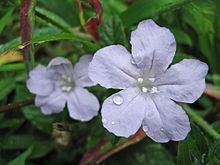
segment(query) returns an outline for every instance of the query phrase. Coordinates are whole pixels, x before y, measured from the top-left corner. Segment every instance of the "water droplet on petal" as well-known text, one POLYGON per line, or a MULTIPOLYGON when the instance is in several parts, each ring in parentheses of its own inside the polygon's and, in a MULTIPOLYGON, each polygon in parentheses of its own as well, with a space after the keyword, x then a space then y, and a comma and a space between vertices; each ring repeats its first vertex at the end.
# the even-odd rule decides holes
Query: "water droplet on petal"
POLYGON ((137 79, 138 83, 141 83, 139 84, 143 83, 144 79, 143 81, 143 78, 139 78, 137 79))
POLYGON ((163 127, 159 130, 164 131, 164 128, 163 127))
POLYGON ((110 123, 113 125, 116 123, 113 121, 110 123))
POLYGON ((108 123, 107 119, 103 118, 102 120, 103 124, 107 124, 108 123))
POLYGON ((124 101, 123 97, 119 94, 118 94, 114 96, 113 97, 113 102, 117 105, 121 105, 123 102, 124 101))
POLYGON ((131 62, 134 66, 136 64, 133 58, 131 58, 131 62))
POLYGON ((142 89, 142 92, 146 93, 148 90, 146 87, 142 87, 141 91, 142 89))
POLYGON ((138 64, 142 61, 142 56, 140 54, 136 54, 138 55, 135 55, 135 63, 138 64))

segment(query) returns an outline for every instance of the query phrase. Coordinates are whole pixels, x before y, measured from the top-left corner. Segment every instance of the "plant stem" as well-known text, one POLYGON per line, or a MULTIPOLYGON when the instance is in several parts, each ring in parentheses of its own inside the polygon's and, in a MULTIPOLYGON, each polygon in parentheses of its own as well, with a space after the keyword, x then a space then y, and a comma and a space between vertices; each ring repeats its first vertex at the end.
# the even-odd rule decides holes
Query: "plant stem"
MULTIPOLYGON (((20 32, 21 40, 22 44, 27 42, 31 40, 32 35, 33 23, 33 17, 32 13, 34 12, 34 8, 36 3, 36 0, 23 0, 21 1, 20 14, 20 32)), ((22 50, 24 58, 24 62, 27 72, 33 67, 34 59, 33 54, 34 54, 32 45, 28 45, 23 49, 22 50)))
POLYGON ((215 139, 219 139, 220 138, 220 134, 209 124, 200 116, 193 110, 187 105, 185 103, 183 106, 184 109, 188 114, 194 122, 195 122, 202 128, 211 136, 215 139))
POLYGON ((16 110, 28 105, 30 105, 34 103, 34 101, 35 100, 32 99, 28 100, 16 103, 10 103, 6 105, 1 105, 0 108, 0 112, 2 112, 12 110, 16 110))

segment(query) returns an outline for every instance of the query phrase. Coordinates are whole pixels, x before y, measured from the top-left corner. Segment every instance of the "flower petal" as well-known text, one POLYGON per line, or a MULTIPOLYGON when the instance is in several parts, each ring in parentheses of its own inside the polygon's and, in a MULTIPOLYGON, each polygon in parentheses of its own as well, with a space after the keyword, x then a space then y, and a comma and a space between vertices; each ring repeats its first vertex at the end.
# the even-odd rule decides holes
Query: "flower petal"
POLYGON ((140 76, 139 70, 136 67, 136 66, 131 63, 131 56, 127 50, 122 46, 120 45, 112 45, 101 49, 96 52, 91 63, 90 62, 89 71, 89 75, 92 80, 107 88, 125 89, 125 88, 133 86, 136 82, 136 78, 140 76))
POLYGON ((91 55, 86 55, 82 56, 77 64, 75 65, 74 70, 74 76, 75 82, 77 86, 85 87, 92 86, 96 85, 96 83, 95 83, 89 78, 88 73, 88 69, 89 65, 92 60, 93 56, 91 55))
POLYGON ((41 96, 37 95, 35 99, 35 105, 41 108, 42 113, 47 114, 58 113, 62 111, 65 106, 66 100, 66 95, 61 92, 61 91, 57 89, 48 96, 41 96))
POLYGON ((45 69, 47 68, 42 65, 39 65, 33 69, 29 74, 29 78, 26 83, 27 87, 31 93, 32 93, 43 96, 49 95, 53 90, 54 89, 53 80, 52 82, 51 77, 52 75, 45 69))
POLYGON ((158 26, 153 20, 149 19, 150 20, 145 20, 139 23, 139 24, 136 30, 134 30, 131 34, 131 40, 130 42, 132 46, 132 55, 134 59, 139 67, 143 67, 149 72, 153 72, 154 75, 160 74, 161 72, 165 71, 172 61, 173 58, 175 54, 176 48, 176 44, 175 39, 172 33, 166 28, 158 26))
POLYGON ((53 59, 52 59, 48 65, 48 70, 53 71, 60 74, 67 74, 69 76, 73 76, 73 66, 71 62, 67 59, 63 57, 57 57, 53 59))
POLYGON ((95 95, 94 95, 91 93, 86 89, 78 87, 76 87, 69 95, 68 97, 67 104, 69 112, 71 118, 82 121, 86 121, 90 120, 95 116, 97 116, 100 106, 98 100, 95 95))
POLYGON ((185 139, 187 135, 190 130, 190 125, 188 117, 184 110, 181 107, 171 100, 160 95, 156 95, 151 99, 152 98, 147 98, 148 110, 147 108, 146 113, 143 124, 143 128, 147 135, 155 141, 157 142, 164 143, 170 141, 168 140, 179 141, 185 139))
POLYGON ((174 100, 180 102, 192 103, 198 99, 202 94, 204 91, 206 86, 205 83, 205 76, 207 75, 208 69, 208 65, 198 60, 190 59, 186 59, 170 67, 161 78, 156 81, 157 85, 160 85, 159 90, 165 93, 165 95, 174 100))
POLYGON ((144 99, 140 94, 139 92, 141 92, 136 88, 130 88, 123 90, 109 97, 104 101, 103 106, 101 111, 102 117, 103 126, 110 132, 118 136, 127 137, 131 135, 135 134, 140 127, 142 123, 144 115, 144 112, 145 106, 143 105, 144 99))

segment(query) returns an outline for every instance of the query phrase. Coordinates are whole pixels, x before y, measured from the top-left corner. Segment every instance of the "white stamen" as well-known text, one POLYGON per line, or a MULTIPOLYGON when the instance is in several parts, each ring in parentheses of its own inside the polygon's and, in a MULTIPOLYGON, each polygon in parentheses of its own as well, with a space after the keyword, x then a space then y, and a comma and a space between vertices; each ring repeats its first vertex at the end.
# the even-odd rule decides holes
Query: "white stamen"
POLYGON ((62 88, 62 91, 66 91, 67 89, 67 87, 66 86, 62 86, 61 90, 62 88))
POLYGON ((64 73, 62 76, 63 79, 67 79, 67 77, 64 73))
POLYGON ((137 79, 138 83, 141 83, 139 84, 143 83, 143 78, 139 78, 137 79))
POLYGON ((69 82, 73 81, 71 79, 71 77, 67 77, 67 81, 69 82))
POLYGON ((155 78, 149 78, 149 81, 154 82, 155 80, 155 78))
POLYGON ((70 86, 62 86, 61 90, 64 92, 70 92, 72 89, 72 87, 70 86))
POLYGON ((151 91, 149 92, 152 93, 159 93, 161 91, 158 91, 157 87, 152 87, 151 91))
POLYGON ((142 87, 142 92, 146 93, 148 90, 146 87, 142 87))
POLYGON ((68 86, 67 88, 66 86, 66 90, 67 92, 71 91, 72 87, 68 86))

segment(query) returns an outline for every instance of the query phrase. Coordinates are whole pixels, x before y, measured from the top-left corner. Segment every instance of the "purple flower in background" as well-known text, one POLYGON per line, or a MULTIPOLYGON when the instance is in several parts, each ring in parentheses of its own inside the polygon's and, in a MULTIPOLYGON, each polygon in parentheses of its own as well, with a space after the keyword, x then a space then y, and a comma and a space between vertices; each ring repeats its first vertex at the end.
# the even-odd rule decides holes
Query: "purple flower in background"
POLYGON ((36 67, 29 73, 29 77, 30 77, 27 81, 27 87, 32 93, 36 94, 35 105, 39 107, 44 114, 49 114, 61 112, 64 108, 67 101, 67 105, 69 112, 71 118, 82 121, 87 121, 91 119, 98 114, 99 107, 99 103, 96 97, 86 89, 84 87, 96 85, 94 82, 92 82, 88 76, 88 65, 92 59, 92 55, 85 55, 81 57, 79 62, 73 67, 71 63, 66 59, 62 57, 58 57, 51 60, 47 67, 40 65, 36 67))
POLYGON ((185 112, 175 101, 179 102, 192 103, 198 99, 202 94, 205 88, 205 77, 209 67, 204 63, 198 60, 190 59, 185 59, 178 63, 168 68, 171 63, 176 51, 176 45, 174 35, 166 28, 160 27, 151 20, 145 20, 140 22, 136 30, 131 33, 132 55, 122 45, 113 45, 103 48, 96 52, 92 61, 89 67, 89 75, 92 80, 107 88, 122 89, 121 91, 112 95, 105 100, 102 107, 102 121, 105 128, 116 135, 126 137, 135 134, 142 125, 143 129, 150 138, 157 142, 167 142, 170 140, 178 141, 184 139, 190 130, 190 125, 188 117, 185 112))

